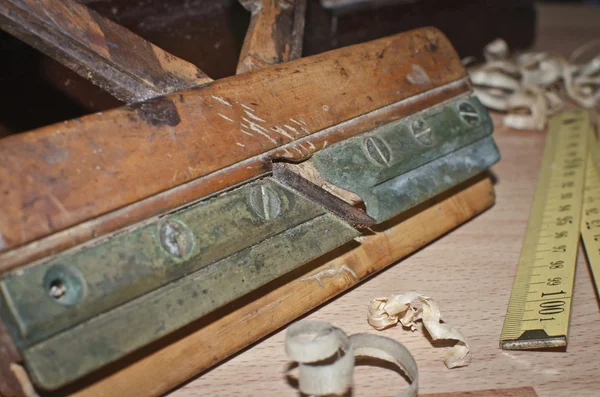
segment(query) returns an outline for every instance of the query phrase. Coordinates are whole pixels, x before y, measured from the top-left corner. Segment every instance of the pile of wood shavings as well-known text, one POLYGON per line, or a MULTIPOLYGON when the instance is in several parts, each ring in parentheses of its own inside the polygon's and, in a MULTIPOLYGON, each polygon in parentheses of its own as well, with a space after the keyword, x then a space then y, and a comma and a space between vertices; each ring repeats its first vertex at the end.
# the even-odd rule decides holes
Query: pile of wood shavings
POLYGON ((395 294, 388 297, 373 299, 369 308, 367 320, 372 327, 378 330, 383 330, 399 323, 413 331, 417 330, 415 322, 421 320, 433 340, 445 339, 450 340, 456 340, 456 344, 448 351, 444 360, 445 365, 450 369, 469 365, 471 358, 470 350, 465 337, 459 330, 443 322, 439 307, 433 299, 420 293, 413 291, 401 294, 395 294), (417 307, 412 303, 419 301, 422 307, 417 307))
MULTIPOLYGON (((544 129, 548 117, 560 111, 569 100, 587 109, 597 109, 600 105, 600 54, 596 54, 588 62, 578 62, 593 49, 600 49, 600 40, 589 43, 576 50, 568 59, 559 54, 547 52, 524 53, 513 60, 509 58, 509 47, 503 39, 497 39, 486 46, 484 50, 485 64, 467 68, 474 86, 474 93, 487 108, 508 113, 503 120, 505 126, 518 129, 544 129)), ((472 64, 473 58, 467 58, 462 62, 467 65, 472 64)))

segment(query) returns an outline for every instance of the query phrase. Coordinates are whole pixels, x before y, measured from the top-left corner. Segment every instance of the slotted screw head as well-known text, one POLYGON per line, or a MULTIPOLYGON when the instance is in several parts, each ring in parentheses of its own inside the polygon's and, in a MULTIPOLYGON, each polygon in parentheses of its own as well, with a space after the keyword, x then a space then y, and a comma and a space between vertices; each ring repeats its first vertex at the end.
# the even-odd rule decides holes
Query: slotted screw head
POLYGON ((193 234, 185 225, 179 222, 171 220, 167 220, 161 224, 159 231, 159 236, 161 244, 164 250, 174 257, 178 258, 182 258, 190 253, 193 247, 193 234))
POLYGON ((281 200, 278 194, 275 190, 268 186, 261 184, 252 188, 249 194, 249 204, 251 208, 258 216, 264 220, 272 220, 278 217, 281 212, 281 200))
POLYGON ((386 166, 390 164, 391 158, 391 152, 386 143, 381 138, 375 137, 369 137, 365 139, 364 144, 365 149, 370 159, 377 164, 382 166, 386 166))
POLYGON ((413 121, 411 128, 414 136, 417 141, 422 144, 428 146, 432 145, 434 143, 433 134, 431 127, 424 120, 418 119, 413 121))
POLYGON ((479 124, 480 120, 480 116, 476 109, 469 103, 463 102, 458 107, 460 117, 468 124, 472 126, 479 124))

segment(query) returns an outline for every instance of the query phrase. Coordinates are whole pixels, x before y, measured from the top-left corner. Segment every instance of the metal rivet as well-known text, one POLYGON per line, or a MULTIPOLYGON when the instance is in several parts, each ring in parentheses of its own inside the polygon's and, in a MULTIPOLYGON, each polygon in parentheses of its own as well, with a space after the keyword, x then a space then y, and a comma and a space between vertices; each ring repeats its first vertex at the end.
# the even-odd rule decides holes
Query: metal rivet
POLYGON ((472 126, 479 124, 480 120, 480 116, 476 109, 469 103, 463 102, 458 107, 460 117, 468 124, 472 126))
POLYGON ((85 284, 80 271, 73 267, 62 265, 57 265, 50 268, 46 273, 44 277, 44 285, 49 296, 56 302, 60 304, 70 306, 78 303, 83 299, 85 284))
POLYGON ((171 255, 177 258, 182 258, 190 253, 193 247, 194 239, 192 232, 183 224, 177 221, 167 220, 161 224, 159 230, 159 237, 163 249, 171 255))
POLYGON ((383 140, 377 137, 369 137, 365 139, 364 144, 367 153, 371 160, 380 165, 389 165, 391 158, 391 151, 383 140))
POLYGON ((249 204, 253 211, 261 218, 268 221, 277 218, 281 212, 281 200, 277 192, 269 186, 259 185, 252 188, 249 195, 249 204))
POLYGON ((423 120, 419 119, 412 122, 411 128, 414 136, 417 141, 422 144, 428 146, 432 145, 434 142, 433 136, 433 132, 430 126, 423 120))

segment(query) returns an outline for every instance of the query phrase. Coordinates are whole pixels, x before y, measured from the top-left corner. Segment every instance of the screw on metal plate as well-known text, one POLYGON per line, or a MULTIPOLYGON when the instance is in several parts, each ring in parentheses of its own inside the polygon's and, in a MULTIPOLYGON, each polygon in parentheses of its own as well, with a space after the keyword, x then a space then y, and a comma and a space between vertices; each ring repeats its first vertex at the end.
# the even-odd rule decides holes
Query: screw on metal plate
POLYGON ((257 185, 252 188, 249 194, 249 204, 252 209, 258 216, 264 220, 272 220, 278 217, 281 212, 281 200, 277 192, 269 186, 261 185, 257 185))
POLYGON ((383 166, 389 166, 391 159, 391 152, 386 143, 381 138, 375 137, 367 137, 364 142, 364 147, 367 153, 369 158, 377 164, 383 166))
POLYGON ((69 266, 57 265, 48 270, 44 277, 44 287, 47 291, 49 296, 56 302, 60 304, 69 306, 81 302, 84 294, 85 284, 83 277, 78 270, 69 266))
POLYGON ((480 120, 480 116, 476 109, 470 104, 466 102, 462 102, 458 108, 460 117, 468 124, 472 126, 479 124, 480 120))
POLYGON ((171 220, 167 220, 159 225, 159 239, 164 250, 172 256, 178 258, 182 258, 188 255, 192 250, 194 243, 194 237, 192 232, 181 222, 171 220))
POLYGON ((411 128, 414 136, 418 142, 424 145, 429 146, 434 143, 433 134, 432 128, 422 119, 418 119, 413 121, 411 128))

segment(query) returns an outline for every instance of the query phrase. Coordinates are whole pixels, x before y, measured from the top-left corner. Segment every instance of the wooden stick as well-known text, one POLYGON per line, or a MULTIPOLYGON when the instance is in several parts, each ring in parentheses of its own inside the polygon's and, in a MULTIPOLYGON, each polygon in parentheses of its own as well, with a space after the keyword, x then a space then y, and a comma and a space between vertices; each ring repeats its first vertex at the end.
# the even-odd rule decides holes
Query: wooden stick
POLYGON ((136 102, 188 88, 202 85, 213 81, 194 65, 182 60, 150 43, 121 26, 101 16, 96 12, 72 0, 0 0, 0 27, 77 72, 85 78, 98 85, 119 99, 128 102, 136 102))
POLYGON ((251 19, 240 55, 236 73, 240 74, 260 69, 280 63, 299 58, 302 52, 302 41, 303 37, 306 6, 306 0, 240 0, 241 4, 251 13, 251 19))
POLYGON ((422 204, 417 208, 388 222, 360 241, 341 248, 256 291, 178 332, 120 364, 121 368, 113 367, 75 385, 67 391, 78 397, 94 397, 108 395, 129 395, 158 396, 205 370, 283 326, 435 239, 491 206, 495 200, 492 182, 486 177, 470 181, 448 193, 422 204))

